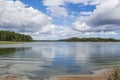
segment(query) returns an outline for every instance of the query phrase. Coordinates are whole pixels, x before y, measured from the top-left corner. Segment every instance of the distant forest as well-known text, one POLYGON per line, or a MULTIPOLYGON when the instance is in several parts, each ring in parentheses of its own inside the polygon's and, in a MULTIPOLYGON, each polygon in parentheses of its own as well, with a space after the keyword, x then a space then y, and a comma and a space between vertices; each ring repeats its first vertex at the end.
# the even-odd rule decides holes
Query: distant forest
POLYGON ((81 38, 73 37, 75 38, 63 39, 58 41, 62 41, 73 42, 116 42, 120 41, 120 40, 117 40, 113 38, 98 38, 100 37, 96 38, 81 38))
POLYGON ((17 33, 8 31, 0 31, 0 41, 32 41, 33 40, 31 36, 17 33))

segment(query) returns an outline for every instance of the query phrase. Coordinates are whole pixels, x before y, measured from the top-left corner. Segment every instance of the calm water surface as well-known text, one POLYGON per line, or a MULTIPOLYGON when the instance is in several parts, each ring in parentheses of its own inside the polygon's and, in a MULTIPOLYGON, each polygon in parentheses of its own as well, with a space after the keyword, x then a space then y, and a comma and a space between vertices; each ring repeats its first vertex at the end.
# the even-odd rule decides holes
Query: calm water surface
POLYGON ((91 74, 91 71, 94 70, 112 66, 116 64, 118 64, 119 66, 120 60, 120 43, 109 42, 105 43, 99 42, 98 43, 88 42, 82 43, 84 42, 30 42, 32 43, 16 44, 0 44, 0 74, 4 74, 8 73, 22 75, 26 75, 31 77, 31 79, 36 80, 44 79, 45 78, 50 76, 59 75, 78 74, 91 74))

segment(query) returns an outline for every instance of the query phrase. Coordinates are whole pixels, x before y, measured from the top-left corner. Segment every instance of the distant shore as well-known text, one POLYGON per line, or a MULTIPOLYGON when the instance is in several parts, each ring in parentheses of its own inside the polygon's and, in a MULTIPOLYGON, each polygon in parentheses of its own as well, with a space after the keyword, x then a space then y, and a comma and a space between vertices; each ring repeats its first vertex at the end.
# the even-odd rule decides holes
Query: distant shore
POLYGON ((58 41, 72 42, 120 42, 120 40, 112 38, 98 38, 100 37, 96 38, 91 38, 93 37, 89 38, 82 38, 72 37, 74 38, 62 39, 58 41))
POLYGON ((98 38, 100 37, 94 38, 95 37, 87 38, 80 38, 75 37, 71 38, 64 39, 56 40, 34 40, 32 41, 39 42, 120 42, 120 40, 119 39, 109 38, 98 38))

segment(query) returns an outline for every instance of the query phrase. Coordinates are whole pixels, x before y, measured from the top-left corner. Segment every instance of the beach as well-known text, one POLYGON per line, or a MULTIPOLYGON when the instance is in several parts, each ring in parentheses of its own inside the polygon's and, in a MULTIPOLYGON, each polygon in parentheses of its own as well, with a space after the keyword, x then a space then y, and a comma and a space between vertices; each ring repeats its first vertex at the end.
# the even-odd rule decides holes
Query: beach
MULTIPOLYGON (((53 76, 46 79, 42 79, 45 80, 108 80, 108 78, 111 74, 112 72, 113 74, 113 68, 107 68, 103 69, 92 71, 93 74, 85 75, 63 75, 53 76)), ((4 75, 0 75, 0 80, 32 80, 28 78, 30 77, 25 76, 22 76, 13 74, 2 74, 4 75)))
POLYGON ((104 69, 93 71, 93 74, 87 75, 62 75, 56 76, 46 79, 43 80, 107 80, 110 75, 113 71, 113 69, 111 68, 107 68, 109 69, 104 69))

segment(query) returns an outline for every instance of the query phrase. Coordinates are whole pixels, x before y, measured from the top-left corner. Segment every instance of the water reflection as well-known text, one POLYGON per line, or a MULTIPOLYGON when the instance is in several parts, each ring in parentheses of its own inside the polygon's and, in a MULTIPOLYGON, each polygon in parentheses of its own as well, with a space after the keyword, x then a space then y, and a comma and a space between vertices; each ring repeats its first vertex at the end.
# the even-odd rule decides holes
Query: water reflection
POLYGON ((88 42, 84 43, 80 42, 73 43, 65 42, 34 42, 32 43, 19 44, 9 46, 7 45, 0 45, 0 64, 10 65, 9 66, 6 72, 7 74, 7 72, 15 74, 25 74, 34 75, 39 78, 41 77, 42 78, 54 75, 71 74, 88 74, 92 73, 90 71, 94 69, 96 69, 100 67, 107 67, 112 65, 114 63, 112 62, 117 62, 118 65, 120 61, 120 43, 96 43, 88 42), (17 69, 18 67, 20 68, 18 69, 17 69), (18 66, 22 66, 20 67, 18 66))
POLYGON ((27 48, 21 47, 23 48, 0 48, 0 57, 12 57, 19 51, 23 51, 27 49, 27 50, 31 48, 27 48))
POLYGON ((15 53, 16 49, 17 48, 0 48, 0 56, 6 56, 7 57, 8 56, 9 58, 10 55, 15 53))

